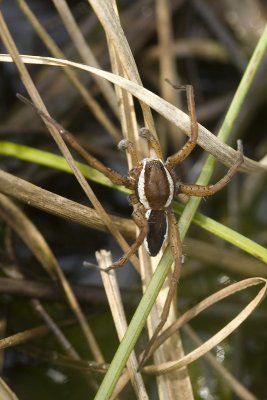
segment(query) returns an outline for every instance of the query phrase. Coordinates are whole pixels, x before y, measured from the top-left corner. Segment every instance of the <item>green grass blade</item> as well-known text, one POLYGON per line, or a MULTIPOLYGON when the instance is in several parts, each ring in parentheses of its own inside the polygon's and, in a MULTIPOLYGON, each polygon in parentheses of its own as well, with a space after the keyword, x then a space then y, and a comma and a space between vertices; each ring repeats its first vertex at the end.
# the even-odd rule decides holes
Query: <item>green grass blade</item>
POLYGON ((170 265, 172 264, 172 256, 170 248, 167 248, 153 275, 151 280, 134 314, 126 332, 114 357, 107 373, 95 398, 95 400, 108 400, 118 380, 140 334, 146 322, 148 316, 162 286, 168 274, 170 265))
MULTIPOLYGON (((48 167, 61 171, 73 174, 73 173, 66 161, 63 157, 55 154, 19 144, 5 141, 0 141, 0 154, 5 156, 16 157, 16 158, 24 161, 31 162, 48 167)), ((107 178, 101 173, 87 165, 83 163, 77 162, 77 166, 78 166, 85 177, 90 180, 110 187, 117 188, 124 190, 123 188, 117 186, 112 184, 108 178, 107 178)))
MULTIPOLYGON (((199 226, 205 230, 223 239, 233 245, 250 254, 263 262, 267 263, 267 249, 252 240, 228 227, 200 213, 196 212, 193 218, 192 222, 199 226)), ((173 207, 176 214, 182 214, 184 211, 184 206, 176 203, 173 207)))
MULTIPOLYGON (((218 138, 225 142, 226 142, 229 138, 242 106, 248 93, 256 74, 267 52, 267 24, 256 47, 250 60, 232 101, 218 134, 218 138)), ((197 209, 202 198, 192 197, 189 200, 181 217, 181 225, 188 228, 197 209)), ((210 179, 215 166, 216 161, 213 156, 209 156, 206 161, 202 169, 202 171, 196 183, 200 185, 207 185, 210 179)))
POLYGON ((218 236, 226 241, 250 254, 261 261, 267 263, 267 249, 250 239, 239 233, 224 225, 205 216, 200 214, 201 213, 196 213, 193 222, 201 227, 206 230, 218 236))
MULTIPOLYGON (((192 210, 192 208, 185 209, 182 205, 174 204, 174 209, 177 215, 187 212, 186 217, 180 221, 180 227, 182 231, 188 229, 188 221, 193 220, 197 225, 229 242, 259 259, 265 262, 267 261, 267 250, 253 241, 215 221, 207 217, 200 213, 195 214, 192 210), (190 212, 196 216, 189 215, 189 212, 190 212), (183 224, 184 219, 187 223, 183 224)), ((64 158, 58 155, 15 143, 0 141, 0 154, 7 156, 11 156, 28 162, 32 162, 68 173, 72 173, 72 172, 64 158)), ((122 187, 117 187, 110 182, 103 174, 85 164, 77 162, 78 167, 79 166, 85 177, 93 181, 106 186, 119 189, 121 191, 126 191, 126 189, 122 187)))
MULTIPOLYGON (((121 343, 104 378, 96 396, 94 400, 107 400, 110 396, 117 382, 127 360, 143 327, 146 319, 162 285, 167 275, 172 262, 172 258, 170 253, 170 249, 167 249, 158 266, 136 311, 121 343)), ((218 137, 226 141, 229 137, 235 121, 257 71, 267 50, 267 27, 266 27, 259 41, 242 79, 238 89, 229 109, 224 122, 220 130, 218 137)), ((189 201, 182 214, 179 223, 181 238, 184 238, 186 233, 201 200, 196 197, 192 197, 189 201)), ((215 161, 213 157, 209 156, 199 177, 197 183, 204 185, 208 183, 215 165, 215 161)))
MULTIPOLYGON (((177 215, 181 214, 186 212, 186 217, 180 221, 180 227, 182 231, 187 229, 189 225, 188 223, 193 217, 193 222, 208 231, 220 237, 261 260, 265 262, 267 261, 267 250, 253 241, 215 221, 207 217, 200 213, 195 214, 194 209, 192 212, 192 208, 185 209, 182 205, 175 204, 174 209, 177 215), (186 220, 186 224, 182 223, 186 220)), ((37 163, 41 165, 69 173, 73 173, 63 157, 58 155, 15 143, 0 141, 0 154, 7 156, 11 156, 25 161, 37 163)), ((110 182, 103 174, 85 164, 77 162, 78 165, 86 178, 103 185, 118 189, 126 192, 126 189, 122 187, 117 187, 110 182)))

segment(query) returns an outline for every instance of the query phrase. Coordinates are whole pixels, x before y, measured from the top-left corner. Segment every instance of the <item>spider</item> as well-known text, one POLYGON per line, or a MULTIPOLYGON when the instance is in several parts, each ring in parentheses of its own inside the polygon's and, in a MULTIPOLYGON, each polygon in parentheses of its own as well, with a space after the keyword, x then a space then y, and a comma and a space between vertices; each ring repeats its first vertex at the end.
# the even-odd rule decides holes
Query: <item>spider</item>
MULTIPOLYGON (((186 85, 186 91, 191 132, 189 139, 177 153, 167 158, 165 163, 163 159, 159 142, 153 134, 146 128, 141 128, 138 135, 147 141, 149 145, 154 151, 156 156, 139 161, 134 143, 128 140, 121 140, 118 145, 119 149, 127 151, 131 154, 134 165, 126 177, 109 168, 93 157, 83 148, 76 141, 72 135, 61 127, 58 123, 37 108, 37 112, 44 117, 56 127, 62 136, 91 166, 104 174, 114 184, 124 186, 132 191, 129 197, 131 205, 135 208, 132 215, 135 222, 139 229, 139 233, 136 239, 127 252, 117 261, 104 271, 123 266, 143 243, 149 255, 153 257, 158 254, 164 243, 168 239, 172 251, 174 265, 169 285, 168 292, 160 321, 153 334, 146 348, 140 366, 145 361, 157 336, 167 320, 171 303, 173 298, 180 273, 182 258, 181 244, 175 216, 172 210, 172 202, 181 193, 191 196, 199 196, 204 197, 212 195, 222 189, 230 180, 243 162, 243 152, 241 142, 238 142, 238 157, 222 179, 212 185, 203 186, 194 184, 186 184, 179 181, 175 172, 175 167, 189 155, 197 144, 198 131, 193 90, 192 85, 186 85)), ((23 102, 30 103, 19 94, 18 96, 23 102)))

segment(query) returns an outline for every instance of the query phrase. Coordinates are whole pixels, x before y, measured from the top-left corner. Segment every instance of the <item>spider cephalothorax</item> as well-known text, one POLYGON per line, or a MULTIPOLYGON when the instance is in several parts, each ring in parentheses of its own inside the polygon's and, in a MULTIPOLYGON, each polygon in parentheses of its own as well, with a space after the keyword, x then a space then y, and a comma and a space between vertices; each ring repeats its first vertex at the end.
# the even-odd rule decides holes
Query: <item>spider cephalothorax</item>
POLYGON ((140 203, 142 203, 146 209, 164 210, 169 207, 174 197, 175 191, 175 182, 172 176, 168 170, 165 166, 162 160, 155 158, 145 158, 142 162, 142 169, 138 178, 136 182, 135 191, 138 196, 140 203))

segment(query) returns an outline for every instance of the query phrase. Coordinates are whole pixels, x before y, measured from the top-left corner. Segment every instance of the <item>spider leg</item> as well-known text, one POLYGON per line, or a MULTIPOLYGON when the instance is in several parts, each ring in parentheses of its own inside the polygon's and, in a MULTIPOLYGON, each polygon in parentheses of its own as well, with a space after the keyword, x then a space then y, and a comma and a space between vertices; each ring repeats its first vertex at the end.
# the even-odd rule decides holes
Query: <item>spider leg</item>
POLYGON ((161 316, 160 321, 155 330, 147 346, 146 347, 139 365, 139 370, 141 368, 152 352, 154 343, 159 333, 165 324, 167 320, 169 313, 172 301, 174 297, 178 280, 180 276, 182 260, 182 246, 176 219, 174 214, 172 210, 168 213, 169 225, 169 241, 173 256, 174 263, 174 267, 171 275, 169 285, 169 289, 163 309, 161 316))
POLYGON ((124 186, 129 189, 133 189, 133 185, 131 180, 126 176, 121 175, 116 171, 106 166, 98 160, 91 155, 88 151, 79 144, 71 133, 65 130, 60 132, 63 138, 73 149, 77 151, 77 152, 89 165, 97 170, 107 177, 114 185, 124 186))
MULTIPOLYGON (((136 209, 133 211, 132 216, 136 224, 139 228, 139 234, 135 241, 130 247, 128 251, 121 256, 119 260, 114 263, 109 267, 105 269, 106 272, 112 269, 123 267, 130 258, 138 249, 143 243, 144 240, 148 232, 148 225, 147 220, 145 217, 145 210, 143 206, 139 203, 136 209)), ((135 195, 133 195, 133 201, 135 201, 135 195)), ((129 196, 130 198, 131 200, 131 196, 129 196)))
POLYGON ((118 144, 118 148, 123 151, 128 151, 131 156, 132 160, 134 166, 137 166, 139 163, 136 147, 132 141, 127 139, 122 139, 118 144))
POLYGON ((204 197, 212 195, 220 190, 229 182, 240 166, 244 161, 242 144, 241 141, 238 141, 238 156, 235 163, 230 167, 225 176, 216 183, 212 185, 203 186, 201 185, 187 184, 179 183, 179 192, 192 196, 204 197))
POLYGON ((191 134, 189 139, 179 151, 175 154, 169 157, 166 162, 166 167, 169 171, 173 169, 177 163, 182 162, 192 151, 197 144, 198 132, 198 125, 196 117, 195 103, 194 98, 193 87, 190 85, 186 85, 186 92, 187 96, 188 110, 190 118, 191 134))
POLYGON ((86 150, 80 145, 72 134, 66 130, 56 121, 47 114, 37 107, 30 101, 23 96, 17 95, 18 98, 25 103, 30 105, 35 108, 36 112, 42 117, 44 118, 57 129, 60 134, 65 141, 86 161, 89 165, 97 170, 107 177, 113 184, 117 185, 124 186, 130 189, 133 189, 133 185, 131 180, 127 176, 123 176, 117 172, 107 167, 94 157, 86 150))
POLYGON ((157 157, 162 160, 163 160, 163 158, 161 150, 160 145, 156 137, 150 132, 148 128, 144 127, 142 128, 141 128, 139 132, 139 136, 147 140, 152 148, 153 148, 155 152, 157 157))

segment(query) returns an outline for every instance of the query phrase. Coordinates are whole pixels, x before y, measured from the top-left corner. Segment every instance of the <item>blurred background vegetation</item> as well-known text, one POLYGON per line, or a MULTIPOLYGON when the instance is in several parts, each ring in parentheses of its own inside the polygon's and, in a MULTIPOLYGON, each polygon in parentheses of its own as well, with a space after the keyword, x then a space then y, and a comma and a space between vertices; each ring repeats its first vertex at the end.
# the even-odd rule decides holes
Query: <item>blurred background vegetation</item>
MULTIPOLYGON (((194 87, 198 121, 212 132, 216 134, 242 76, 249 59, 266 24, 267 2, 262 0, 220 0, 170 0, 172 41, 166 50, 175 53, 175 64, 169 68, 165 66, 159 43, 162 38, 154 1, 119 1, 120 19, 136 61, 144 86, 187 112, 185 92, 175 90, 163 81, 167 78, 179 85, 190 84, 194 87)), ((0 220, 0 308, 1 314, 0 335, 4 337, 42 325, 43 321, 30 298, 40 299, 48 314, 62 324, 63 331, 83 360, 92 359, 80 330, 69 308, 30 250, 5 222, 0 220)), ((107 362, 111 361, 118 342, 98 271, 82 267, 84 260, 95 264, 95 251, 104 248, 112 251, 114 260, 120 257, 121 251, 109 235, 49 214, 22 203, 17 203, 44 236, 76 294, 107 362)), ((97 384, 102 378, 102 371, 95 372, 89 389, 84 366, 63 355, 53 335, 47 330, 40 339, 32 332, 32 340, 22 345, 8 348, 0 353, 1 375, 21 400, 44 399, 93 399, 97 384)), ((116 107, 109 106, 89 73, 79 73, 79 79, 109 118, 111 128, 109 133, 88 108, 79 93, 60 68, 33 66, 28 68, 51 115, 75 135, 81 144, 106 165, 126 175, 127 167, 125 156, 118 151, 116 145, 120 138, 120 126, 116 107)), ((210 234, 192 225, 183 248, 186 258, 179 287, 179 309, 183 311, 227 284, 251 276, 267 276, 266 265, 210 234)), ((267 243, 267 195, 266 174, 237 174, 227 187, 215 196, 202 202, 201 211, 206 215, 236 230, 266 247, 267 243)), ((237 331, 214 349, 215 357, 258 399, 267 399, 266 377, 267 365, 267 325, 266 300, 237 331)), ((58 154, 58 150, 35 111, 17 100, 16 92, 27 95, 13 64, 0 63, 0 151, 2 141, 14 142, 58 154)), ((267 124, 267 65, 264 61, 232 133, 230 145, 235 147, 236 139, 242 138, 245 155, 258 161, 267 154, 266 128, 267 124)), ((0 168, 45 189, 85 205, 89 203, 72 175, 14 157, 0 156, 0 168)), ((1 10, 21 54, 52 56, 20 9, 20 1, 2 1, 1 10)), ((105 35, 95 15, 86 0, 71 0, 68 4, 75 19, 103 69, 109 70, 109 58, 105 35)), ((68 59, 82 61, 52 1, 42 0, 29 0, 27 4, 41 24, 68 59)), ((207 339, 239 312, 251 298, 252 290, 236 295, 213 307, 193 321, 192 326, 203 340, 207 339)), ((221 378, 202 358, 189 367, 195 398, 208 400, 237 398, 221 378)), ((130 264, 117 273, 129 319, 140 299, 141 293, 138 276, 130 264)), ((106 211, 119 216, 130 217, 131 210, 125 195, 96 183, 91 184, 106 211)), ((159 116, 155 114, 156 125, 165 156, 174 153, 182 145, 184 137, 159 116)), ((177 172, 183 181, 193 183, 196 179, 207 155, 198 147, 177 172)), ((147 379, 149 399, 157 399, 154 380, 147 379)), ((214 182, 225 173, 225 167, 219 165, 213 177, 214 182)), ((182 341, 187 352, 194 346, 185 333, 182 341)), ((136 397, 129 386, 121 395, 121 399, 136 397)), ((1 54, 7 51, 0 41, 1 54)), ((145 332, 140 344, 146 342, 145 332)))

